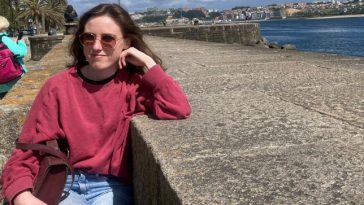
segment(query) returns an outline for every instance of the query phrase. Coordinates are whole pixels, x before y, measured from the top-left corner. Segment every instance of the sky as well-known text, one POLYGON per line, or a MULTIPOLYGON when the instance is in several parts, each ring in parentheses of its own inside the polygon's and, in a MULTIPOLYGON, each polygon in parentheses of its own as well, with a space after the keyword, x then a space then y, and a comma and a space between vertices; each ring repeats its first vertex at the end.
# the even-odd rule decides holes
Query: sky
MULTIPOLYGON (((120 4, 126 9, 130 12, 142 11, 146 11, 147 8, 156 7, 165 9, 168 8, 179 8, 186 7, 190 9, 203 6, 208 9, 219 10, 231 9, 236 6, 264 6, 272 4, 288 3, 303 2, 313 2, 313 0, 120 0, 120 4)), ((94 6, 100 3, 119 3, 119 0, 68 0, 68 3, 72 5, 79 15, 83 13, 94 6)))

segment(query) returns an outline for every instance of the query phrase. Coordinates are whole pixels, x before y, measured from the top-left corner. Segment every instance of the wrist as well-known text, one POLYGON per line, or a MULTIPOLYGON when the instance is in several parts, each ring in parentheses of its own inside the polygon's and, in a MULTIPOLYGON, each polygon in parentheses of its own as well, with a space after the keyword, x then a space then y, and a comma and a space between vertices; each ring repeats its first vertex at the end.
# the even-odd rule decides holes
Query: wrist
POLYGON ((156 65, 156 63, 151 57, 150 60, 147 61, 145 65, 146 69, 148 70, 152 68, 152 67, 156 65))
POLYGON ((30 198, 28 197, 33 197, 32 192, 31 194, 30 190, 26 190, 22 192, 21 192, 15 196, 13 200, 14 204, 15 204, 19 203, 23 201, 26 201, 30 198))

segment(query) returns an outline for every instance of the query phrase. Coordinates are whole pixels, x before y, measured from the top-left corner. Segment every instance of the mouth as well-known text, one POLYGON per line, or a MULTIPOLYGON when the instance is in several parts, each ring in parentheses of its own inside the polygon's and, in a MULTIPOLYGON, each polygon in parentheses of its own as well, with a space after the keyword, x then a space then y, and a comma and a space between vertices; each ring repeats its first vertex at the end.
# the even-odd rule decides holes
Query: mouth
POLYGON ((97 58, 95 59, 106 57, 106 55, 98 54, 91 54, 92 59, 93 58, 97 58))

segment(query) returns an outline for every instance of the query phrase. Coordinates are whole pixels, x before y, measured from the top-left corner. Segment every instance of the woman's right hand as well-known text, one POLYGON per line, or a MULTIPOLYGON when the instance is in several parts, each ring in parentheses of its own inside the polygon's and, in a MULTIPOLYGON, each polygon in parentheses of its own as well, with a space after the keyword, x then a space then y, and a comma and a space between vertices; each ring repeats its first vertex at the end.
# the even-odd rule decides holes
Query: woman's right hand
POLYGON ((37 198, 29 191, 25 191, 19 194, 14 198, 13 203, 15 205, 45 205, 47 204, 37 198))
POLYGON ((119 67, 121 68, 126 66, 126 62, 128 62, 136 66, 140 66, 144 67, 144 73, 146 72, 155 65, 156 65, 156 62, 151 57, 144 53, 133 47, 129 47, 129 48, 122 51, 119 58, 119 67))

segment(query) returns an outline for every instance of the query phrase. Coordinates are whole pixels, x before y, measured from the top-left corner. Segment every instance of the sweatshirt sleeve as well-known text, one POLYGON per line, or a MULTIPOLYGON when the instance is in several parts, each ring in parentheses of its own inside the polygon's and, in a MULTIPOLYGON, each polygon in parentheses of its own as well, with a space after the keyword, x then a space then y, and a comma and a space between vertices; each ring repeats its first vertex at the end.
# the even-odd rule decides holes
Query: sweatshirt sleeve
POLYGON ((137 106, 145 108, 146 110, 150 110, 158 119, 183 119, 188 117, 191 113, 191 108, 187 98, 183 91, 177 82, 170 76, 165 73, 159 65, 156 65, 143 75, 142 84, 139 88, 139 95, 137 101, 137 106))
MULTIPOLYGON (((28 143, 38 143, 40 142, 58 138, 61 133, 58 123, 58 118, 56 101, 53 94, 47 87, 43 87, 37 96, 29 112, 20 135, 19 138, 19 142, 28 143)), ((15 149, 5 165, 3 171, 1 178, 2 192, 6 199, 11 202, 18 193, 28 189, 33 190, 33 184, 35 177, 38 173, 39 167, 39 154, 30 150, 26 151, 15 149)))

